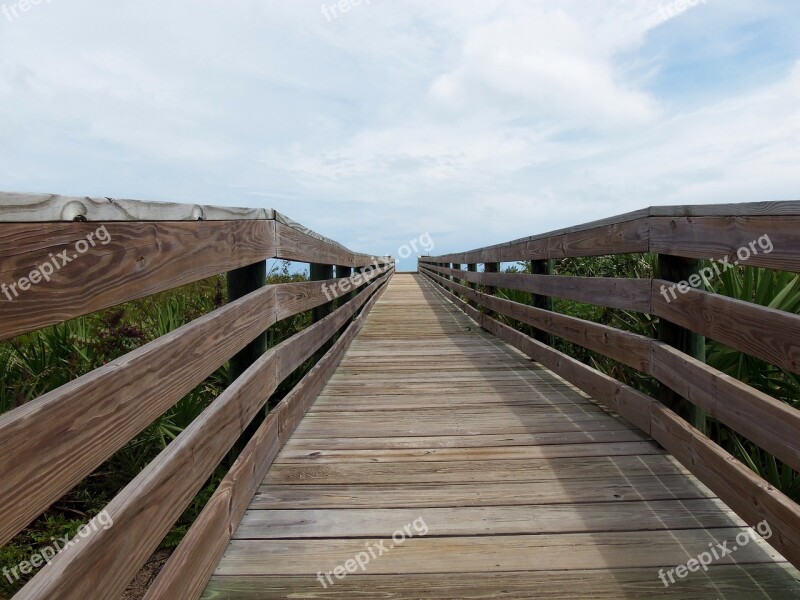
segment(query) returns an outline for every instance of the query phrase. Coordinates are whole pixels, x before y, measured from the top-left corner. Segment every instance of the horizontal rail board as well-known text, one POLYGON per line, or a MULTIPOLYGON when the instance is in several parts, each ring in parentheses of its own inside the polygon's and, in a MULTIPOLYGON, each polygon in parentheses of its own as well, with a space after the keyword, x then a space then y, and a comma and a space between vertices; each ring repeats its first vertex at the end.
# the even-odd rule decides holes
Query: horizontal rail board
POLYGON ((798 238, 800 219, 772 216, 750 217, 655 217, 650 219, 650 252, 706 260, 720 260, 726 257, 730 258, 730 263, 794 272, 800 272, 800 242, 798 238), (763 239, 763 247, 758 243, 763 239))
POLYGON ((302 364, 350 319, 392 274, 387 273, 372 283, 354 299, 327 317, 271 349, 227 389, 105 508, 115 527, 93 531, 82 543, 64 549, 17 594, 19 600, 43 600, 55 597, 78 600, 88 598, 117 599, 132 578, 146 561, 257 413, 267 402, 279 383, 302 364), (124 556, 117 551, 121 546, 126 548, 124 556))
POLYGON ((648 221, 640 218, 632 220, 594 227, 582 228, 562 233, 548 234, 505 244, 462 253, 451 254, 434 257, 423 257, 419 260, 428 263, 448 263, 461 264, 505 262, 632 253, 648 252, 648 221))
POLYGON ((677 292, 673 295, 669 289, 674 283, 656 279, 653 283, 652 314, 750 355, 789 371, 800 373, 800 315, 794 314, 696 289, 690 289, 685 293, 677 292))
POLYGON ((275 219, 275 211, 268 209, 255 209, 161 202, 152 202, 107 198, 75 197, 50 194, 40 194, 0 192, 0 223, 18 222, 35 223, 84 220, 93 221, 192 221, 271 220, 275 219))
POLYGON ((391 261, 386 257, 378 258, 367 255, 353 253, 338 245, 319 240, 304 232, 282 223, 276 223, 276 258, 294 261, 330 265, 339 265, 347 267, 364 267, 373 264, 386 264, 391 261))
POLYGON ((452 282, 433 273, 428 274, 450 289, 487 308, 534 327, 603 354, 622 363, 641 371, 649 372, 650 350, 650 338, 596 323, 500 298, 479 292, 452 282))
POLYGON ((275 254, 275 225, 273 221, 225 221, 220 222, 160 223, 103 222, 104 232, 90 244, 86 238, 97 233, 98 223, 44 223, 33 228, 23 224, 0 225, 0 282, 5 286, 0 297, 0 339, 5 339, 229 271, 270 258, 275 254), (10 288, 24 278, 29 280, 46 269, 51 274, 25 289, 10 288), (75 247, 83 241, 89 249, 80 255, 75 247))
MULTIPOLYGON (((327 303, 321 284, 335 285, 342 280, 269 286, 198 319, 114 361, 0 417, 0 474, 5 484, 0 490, 0 505, 7 507, 0 515, 0 543, 4 543, 111 456, 115 452, 262 332, 282 318, 327 303), (280 307, 277 297, 279 292, 286 307, 280 307)), ((374 271, 369 280, 380 273, 374 271)))
POLYGON ((483 273, 458 270, 425 263, 424 268, 445 275, 449 275, 468 282, 559 298, 591 304, 650 314, 651 307, 651 281, 647 279, 560 276, 554 275, 540 275, 524 273, 483 273))

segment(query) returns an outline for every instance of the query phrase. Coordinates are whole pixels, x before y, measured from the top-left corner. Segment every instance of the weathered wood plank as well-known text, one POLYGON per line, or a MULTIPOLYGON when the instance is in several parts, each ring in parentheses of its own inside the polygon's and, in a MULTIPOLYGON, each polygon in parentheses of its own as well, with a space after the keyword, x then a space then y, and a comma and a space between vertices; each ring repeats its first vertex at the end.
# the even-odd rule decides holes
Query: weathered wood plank
MULTIPOLYGON (((675 531, 613 532, 590 534, 525 535, 439 538, 427 537, 408 538, 400 547, 390 541, 386 545, 387 552, 369 564, 370 574, 417 573, 450 573, 601 569, 631 567, 652 567, 657 578, 657 568, 674 566, 686 562, 687 556, 696 556, 720 540, 733 540, 741 530, 737 528, 709 530, 697 529, 675 531)), ((328 571, 363 551, 370 540, 362 538, 349 540, 233 540, 217 570, 218 575, 315 575, 320 571, 328 571)), ((723 556, 716 564, 730 564, 734 561, 752 563, 770 563, 782 560, 779 554, 758 538, 739 548, 734 556, 723 556)))
POLYGON ((786 370, 800 374, 800 315, 794 314, 691 288, 685 293, 675 292, 674 297, 670 290, 672 283, 656 279, 653 283, 653 314, 786 370))
MULTIPOLYGON (((667 593, 662 582, 650 567, 638 569, 602 569, 591 571, 552 571, 493 573, 482 572, 453 574, 373 575, 366 577, 348 577, 336 581, 335 587, 325 591, 316 576, 258 576, 236 577, 214 576, 202 600, 260 600, 283 599, 292 596, 303 598, 325 597, 349 599, 373 596, 388 600, 462 600, 469 598, 517 600, 566 600, 611 600, 662 597, 667 593)), ((682 581, 674 596, 683 600, 708 600, 713 597, 728 600, 795 600, 800 573, 781 564, 751 564, 746 566, 732 565, 713 565, 707 573, 701 571, 682 581)))
POLYGON ((714 217, 655 217, 650 219, 650 252, 706 260, 713 259, 719 261, 727 257, 731 264, 774 269, 783 271, 800 272, 800 247, 797 236, 800 218, 781 216, 718 216, 714 217))
POLYGON ((646 313, 651 313, 651 283, 650 279, 581 277, 519 273, 482 273, 466 271, 458 271, 433 265, 424 265, 427 270, 446 275, 455 275, 464 280, 474 284, 488 285, 552 297, 562 298, 585 303, 646 313))
POLYGON ((485 535, 579 533, 614 531, 644 531, 694 529, 700 526, 718 528, 743 527, 745 523, 717 499, 688 499, 617 504, 609 503, 589 503, 578 506, 572 504, 533 506, 467 507, 412 509, 382 509, 258 510, 251 510, 246 513, 234 537, 240 540, 365 537, 389 539, 398 527, 398 523, 407 524, 421 517, 429 527, 428 537, 485 535))
POLYGON ((34 223, 85 220, 97 222, 102 221, 218 221, 245 220, 275 220, 275 212, 270 209, 257 209, 160 202, 154 202, 107 198, 73 197, 59 195, 0 192, 0 223, 17 222, 34 223))
POLYGON ((0 297, 0 339, 5 339, 93 312, 265 260, 275 254, 274 221, 228 221, 224 222, 161 223, 103 223, 101 234, 96 223, 10 224, 0 225, 0 281, 5 286, 0 297), (22 291, 18 284, 22 278, 39 282, 22 291), (82 254, 75 245, 87 248, 82 254), (92 235, 92 244, 86 240, 92 235))

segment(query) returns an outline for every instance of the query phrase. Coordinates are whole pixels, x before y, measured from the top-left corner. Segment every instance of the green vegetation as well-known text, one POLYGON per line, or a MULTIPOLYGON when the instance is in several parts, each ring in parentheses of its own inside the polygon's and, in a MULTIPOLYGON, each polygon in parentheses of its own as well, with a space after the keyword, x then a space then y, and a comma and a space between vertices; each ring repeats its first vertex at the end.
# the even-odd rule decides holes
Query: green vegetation
MULTIPOLYGON (((739 267, 727 271, 713 281, 710 291, 726 296, 800 315, 800 275, 748 267, 739 267)), ((713 340, 706 339, 706 361, 710 366, 792 406, 800 409, 800 377, 713 340)), ((800 502, 800 474, 716 420, 707 418, 707 434, 771 484, 795 500, 800 502)), ((573 258, 556 261, 553 267, 553 274, 569 276, 602 277, 628 277, 651 278, 656 271, 656 256, 636 254, 603 257, 573 258)), ((553 300, 554 311, 654 338, 658 335, 658 317, 557 299, 553 300)), ((659 385, 653 378, 576 344, 556 338, 555 348, 653 397, 658 397, 659 385)), ((528 304, 531 300, 530 294, 501 288, 497 294, 512 301, 528 304)), ((530 272, 529 263, 520 263, 507 268, 505 272, 530 272)), ((511 325, 524 330, 527 326, 505 319, 511 325)))
MULTIPOLYGON (((6 412, 65 384, 224 305, 227 301, 225 276, 212 278, 35 332, 0 344, 0 412, 6 412)), ((207 407, 228 385, 227 365, 224 365, 118 452, 108 461, 0 550, 0 568, 12 569, 55 539, 74 535, 78 528, 98 513, 207 407)), ((195 499, 164 541, 163 548, 175 547, 208 500, 228 467, 222 465, 195 499)), ((270 329, 268 337, 271 347, 311 324, 310 314, 304 313, 279 323, 270 329)), ((307 281, 307 274, 290 274, 288 263, 279 263, 268 275, 269 284, 307 281)), ((28 579, 12 582, 0 575, 0 597, 13 595, 28 579)), ((293 381, 284 383, 275 395, 277 399, 294 385, 293 381)))

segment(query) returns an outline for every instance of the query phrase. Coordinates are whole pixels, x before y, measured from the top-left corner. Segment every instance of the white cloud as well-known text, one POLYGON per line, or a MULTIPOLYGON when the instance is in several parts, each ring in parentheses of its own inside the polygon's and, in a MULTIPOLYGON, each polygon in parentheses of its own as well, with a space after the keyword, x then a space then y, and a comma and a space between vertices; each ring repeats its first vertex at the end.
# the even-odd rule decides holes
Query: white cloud
POLYGON ((800 78, 800 46, 785 47, 782 64, 766 51, 792 40, 774 36, 797 13, 790 0, 712 0, 665 23, 658 19, 659 0, 560 1, 528 0, 373 0, 328 23, 317 0, 242 0, 234 5, 205 0, 118 0, 112 4, 75 0, 41 5, 11 24, 0 19, 0 189, 270 206, 357 249, 390 251, 430 230, 441 252, 505 240, 653 204, 746 201, 797 197, 797 166, 800 162, 800 78), (731 70, 738 82, 735 94, 716 71, 722 59, 742 57, 761 38, 759 70, 731 70), (705 86, 702 99, 681 90, 686 80, 705 86), (713 56, 691 53, 692 45, 713 50, 713 56))

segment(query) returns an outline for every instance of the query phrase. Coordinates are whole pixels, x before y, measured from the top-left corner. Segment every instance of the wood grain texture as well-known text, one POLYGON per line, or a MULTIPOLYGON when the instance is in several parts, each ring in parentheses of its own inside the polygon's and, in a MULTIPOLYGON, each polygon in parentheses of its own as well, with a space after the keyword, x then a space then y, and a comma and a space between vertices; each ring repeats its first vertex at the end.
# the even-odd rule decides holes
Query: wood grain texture
MULTIPOLYGON (((388 600, 463 600, 467 598, 517 600, 609 600, 669 597, 658 577, 653 577, 653 568, 635 569, 603 569, 592 571, 555 571, 440 574, 415 574, 412 580, 405 574, 362 577, 346 577, 327 590, 322 588, 316 576, 286 576, 214 577, 202 600, 269 600, 291 598, 360 598, 373 597, 388 600)), ((680 593, 673 596, 684 600, 708 600, 713 597, 728 600, 797 600, 796 590, 800 576, 797 571, 780 564, 751 564, 746 566, 712 565, 708 573, 699 572, 680 582, 680 593)))
POLYGON ((461 253, 432 257, 422 257, 421 262, 430 263, 454 263, 459 264, 521 261, 645 252, 649 250, 648 219, 639 212, 620 217, 515 241, 461 253))
POLYGON ((655 217, 650 219, 650 252, 706 260, 721 260, 727 256, 731 263, 800 273, 800 245, 797 234, 800 223, 800 217, 794 216, 769 216, 655 217), (756 242, 764 236, 768 236, 763 248, 756 242), (741 248, 746 252, 736 255, 741 248))
POLYGON ((257 209, 131 200, 107 198, 73 197, 51 194, 36 194, 0 192, 0 223, 20 223, 67 222, 83 219, 94 222, 105 221, 215 221, 248 220, 271 220, 275 218, 275 212, 269 209, 257 209))
POLYGON ((0 224, 0 281, 9 287, 43 269, 52 274, 24 291, 18 288, 0 295, 0 339, 5 339, 113 306, 127 301, 144 297, 264 260, 275 255, 274 221, 224 221, 219 222, 161 223, 80 223, 0 224), (85 243, 88 251, 78 253, 76 244, 85 243), (91 235, 94 245, 85 241, 91 235), (97 235, 99 226, 105 229, 97 235))
POLYGON ((340 265, 350 267, 365 267, 373 264, 378 265, 391 264, 393 259, 386 257, 374 257, 362 254, 356 254, 337 244, 326 240, 322 240, 292 226, 276 222, 276 258, 301 262, 329 265, 340 265))
POLYGON ((653 314, 714 340, 792 372, 800 374, 800 315, 790 313, 691 288, 686 294, 676 292, 674 299, 669 290, 671 282, 655 280, 653 284, 653 314), (661 291, 666 289, 666 297, 661 291))

